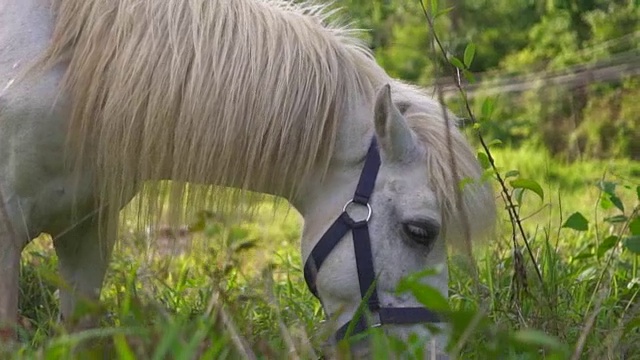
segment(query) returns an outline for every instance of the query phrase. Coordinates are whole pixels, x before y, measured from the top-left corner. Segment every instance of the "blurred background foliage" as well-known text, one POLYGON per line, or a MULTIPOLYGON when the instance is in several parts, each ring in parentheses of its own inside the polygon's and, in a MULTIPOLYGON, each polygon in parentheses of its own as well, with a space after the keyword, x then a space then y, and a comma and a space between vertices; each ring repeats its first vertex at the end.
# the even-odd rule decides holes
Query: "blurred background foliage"
MULTIPOLYGON (((450 54, 461 58, 467 43, 475 43, 477 50, 471 69, 476 75, 476 83, 467 85, 474 107, 478 108, 488 95, 496 99, 493 117, 482 124, 486 136, 496 138, 513 147, 534 146, 544 148, 559 160, 572 161, 583 159, 624 158, 640 161, 640 17, 640 0, 441 0, 438 5, 443 14, 435 24, 439 35, 450 54)), ((378 61, 391 75, 425 86, 431 86, 436 82, 452 85, 453 80, 437 70, 434 61, 442 61, 442 56, 434 56, 431 50, 430 39, 420 0, 343 0, 336 3, 357 27, 368 30, 363 36, 375 52, 378 61)), ((460 114, 465 114, 455 101, 455 92, 451 91, 450 104, 460 114)), ((423 0, 428 10, 431 4, 423 0)))

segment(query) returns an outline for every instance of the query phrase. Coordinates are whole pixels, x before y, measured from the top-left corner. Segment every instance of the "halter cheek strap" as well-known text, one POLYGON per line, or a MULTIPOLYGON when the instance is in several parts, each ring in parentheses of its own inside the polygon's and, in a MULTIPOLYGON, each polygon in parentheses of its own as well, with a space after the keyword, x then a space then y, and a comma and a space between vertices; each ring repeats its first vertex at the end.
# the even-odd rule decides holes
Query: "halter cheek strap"
MULTIPOLYGON (((392 307, 382 307, 379 300, 375 279, 376 275, 373 264, 373 258, 369 233, 368 223, 372 215, 372 211, 369 201, 374 188, 380 165, 380 157, 375 136, 367 153, 364 166, 353 198, 344 206, 343 211, 324 234, 315 246, 306 261, 304 268, 304 275, 307 285, 312 293, 319 298, 316 286, 317 273, 328 256, 336 246, 348 232, 352 231, 361 298, 367 298, 367 306, 371 313, 378 316, 379 320, 369 326, 364 316, 360 316, 353 326, 353 334, 364 332, 368 327, 376 327, 386 324, 412 324, 441 322, 437 314, 425 308, 419 307, 396 308, 392 307), (367 218, 356 221, 347 213, 351 206, 365 206, 368 211, 367 218)), ((347 331, 354 320, 350 320, 337 331, 335 336, 338 341, 345 338, 347 331)))

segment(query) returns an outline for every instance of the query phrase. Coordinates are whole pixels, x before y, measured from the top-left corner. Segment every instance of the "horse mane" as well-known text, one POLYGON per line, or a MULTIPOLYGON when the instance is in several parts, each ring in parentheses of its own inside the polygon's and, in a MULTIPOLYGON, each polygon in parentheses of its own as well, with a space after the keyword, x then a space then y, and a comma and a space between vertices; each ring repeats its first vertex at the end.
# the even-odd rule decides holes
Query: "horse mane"
POLYGON ((427 152, 428 180, 440 203, 446 237, 448 245, 468 251, 466 239, 486 240, 487 236, 491 236, 496 216, 496 210, 493 190, 483 175, 483 170, 479 165, 476 156, 459 127, 459 119, 444 106, 427 94, 425 90, 406 84, 395 82, 394 102, 408 106, 404 114, 410 127, 424 145, 427 152))
MULTIPOLYGON (((434 165, 428 180, 435 182, 443 199, 455 199, 448 171, 448 150, 441 145, 446 132, 439 103, 428 101, 414 89, 392 81, 376 63, 369 50, 350 30, 326 20, 331 12, 326 6, 293 3, 279 0, 186 1, 83 0, 54 0, 56 20, 52 42, 35 67, 45 68, 66 61, 68 69, 61 85, 71 99, 69 143, 81 157, 73 160, 78 167, 89 166, 96 170, 102 204, 122 204, 145 180, 172 179, 171 186, 159 181, 147 188, 149 217, 167 197, 172 204, 189 203, 189 208, 205 208, 214 202, 220 205, 229 204, 232 198, 209 187, 186 187, 185 183, 230 185, 238 189, 271 189, 273 193, 289 198, 295 196, 304 175, 314 170, 328 168, 339 123, 348 110, 349 101, 356 93, 372 100, 379 86, 391 82, 415 103, 423 102, 434 116, 409 122, 428 147, 437 145, 429 159, 434 165)), ((461 177, 479 177, 475 158, 457 130, 452 129, 461 177)), ((470 206, 479 200, 478 196, 470 198, 470 206)))

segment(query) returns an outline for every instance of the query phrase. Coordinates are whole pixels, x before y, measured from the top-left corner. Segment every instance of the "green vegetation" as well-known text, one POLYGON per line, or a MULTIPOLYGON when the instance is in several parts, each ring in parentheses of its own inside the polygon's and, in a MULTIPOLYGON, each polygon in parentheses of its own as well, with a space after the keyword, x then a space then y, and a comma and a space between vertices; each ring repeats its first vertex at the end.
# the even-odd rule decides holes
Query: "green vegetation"
MULTIPOLYGON (((499 139, 503 145, 491 145, 491 154, 513 200, 535 263, 504 205, 504 194, 497 198, 502 210, 495 237, 478 247, 474 261, 452 252, 450 259, 450 314, 453 327, 452 354, 463 359, 640 359, 640 275, 638 271, 640 248, 640 147, 639 109, 640 80, 625 75, 606 83, 571 86, 546 85, 522 92, 485 96, 491 89, 490 79, 533 73, 537 75, 519 82, 536 82, 542 74, 574 73, 577 66, 639 62, 640 6, 637 1, 583 0, 456 0, 449 4, 425 2, 428 11, 442 12, 435 25, 446 50, 460 60, 449 59, 483 84, 474 89, 471 103, 487 141, 499 139), (469 42, 475 45, 475 56, 470 52, 469 42)), ((103 305, 87 304, 82 310, 102 315, 102 328, 70 335, 56 324, 55 275, 56 258, 46 235, 31 244, 23 261, 20 345, 6 353, 7 357, 44 359, 100 357, 135 359, 239 358, 249 352, 261 358, 317 358, 328 335, 323 329, 321 306, 305 288, 298 246, 300 218, 280 205, 274 222, 272 204, 268 200, 253 219, 236 219, 203 212, 188 234, 142 232, 127 218, 102 296, 103 305)), ((374 29, 369 39, 381 64, 392 74, 425 85, 450 65, 430 50, 430 31, 418 0, 340 1, 361 26, 374 29)), ((371 330, 378 359, 398 356, 420 358, 416 344, 404 344, 383 337, 378 329, 371 330)), ((453 95, 448 101, 463 116, 464 101, 453 95)))
MULTIPOLYGON (((55 256, 48 238, 42 237, 30 245, 22 270, 22 346, 12 352, 14 358, 66 358, 72 354, 79 358, 105 353, 123 359, 146 358, 234 358, 241 356, 233 339, 263 358, 315 358, 327 336, 320 322, 323 318, 320 305, 304 287, 298 245, 300 218, 280 207, 275 223, 271 203, 267 201, 252 220, 229 219, 204 213, 194 227, 193 240, 188 242, 174 233, 149 234, 135 230, 135 225, 125 227, 103 294, 103 308, 88 303, 85 311, 102 314, 103 326, 98 330, 68 336, 56 323, 57 305, 55 299, 55 256), (92 339, 92 345, 76 348, 81 339, 92 339)), ((499 234, 479 249, 475 264, 479 273, 479 285, 474 284, 472 270, 463 256, 451 254, 450 302, 459 335, 477 315, 478 321, 460 345, 462 359, 486 359, 501 356, 523 359, 568 359, 584 334, 585 340, 581 358, 631 358, 640 353, 640 333, 635 329, 640 319, 636 302, 640 286, 636 253, 640 252, 638 202, 640 164, 625 160, 584 162, 568 165, 538 151, 522 148, 518 151, 493 149, 497 162, 543 184, 544 201, 532 192, 524 192, 521 217, 543 276, 544 290, 524 249, 514 258, 508 215, 503 211, 499 234), (603 179, 611 184, 616 183, 615 197, 595 186, 603 179), (578 221, 568 222, 569 216, 576 212, 583 214, 588 224, 578 221), (525 273, 514 273, 515 261, 523 261, 525 273), (624 218, 615 203, 625 206, 624 218)), ((379 351, 409 355, 406 345, 384 340, 379 351)))
MULTIPOLYGON (((554 156, 567 159, 624 157, 640 160, 640 123, 638 119, 640 90, 640 5, 634 0, 450 0, 431 1, 423 0, 426 8, 440 14, 434 26, 448 54, 462 59, 467 44, 474 43, 477 54, 469 67, 480 84, 474 84, 473 101, 480 105, 486 93, 498 97, 494 116, 484 126, 485 135, 515 146, 532 143, 549 150, 554 156)), ((430 85, 444 74, 435 67, 442 68, 446 60, 440 55, 435 62, 430 50, 430 31, 425 20, 420 0, 349 0, 338 2, 339 7, 346 4, 347 15, 354 16, 359 27, 373 30, 366 39, 376 51, 377 60, 393 75, 423 85, 430 85)))

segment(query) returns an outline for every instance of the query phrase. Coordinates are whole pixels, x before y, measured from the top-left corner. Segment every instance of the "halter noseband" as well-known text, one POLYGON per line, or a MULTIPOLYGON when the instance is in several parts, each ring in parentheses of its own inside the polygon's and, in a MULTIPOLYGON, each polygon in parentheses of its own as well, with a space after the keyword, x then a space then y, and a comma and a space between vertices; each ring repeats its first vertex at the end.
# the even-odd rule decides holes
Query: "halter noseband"
MULTIPOLYGON (((378 314, 378 319, 374 324, 368 325, 364 314, 360 315, 357 321, 353 326, 353 334, 364 332, 369 327, 377 327, 387 324, 411 324, 440 322, 439 315, 423 307, 408 307, 404 308, 382 307, 378 298, 370 239, 368 225, 372 212, 369 200, 374 188, 375 183, 380 165, 380 158, 375 137, 374 137, 367 153, 363 169, 353 199, 348 201, 342 212, 317 243, 308 257, 304 267, 304 274, 305 280, 311 292, 319 299, 316 284, 316 276, 322 264, 334 248, 349 231, 353 231, 353 239, 360 291, 362 299, 368 298, 367 303, 368 308, 372 314, 378 314), (358 205, 367 207, 368 213, 366 219, 357 221, 351 218, 347 211, 352 206, 358 205)), ((343 339, 353 320, 351 320, 341 327, 336 333, 335 337, 337 341, 343 339)))

